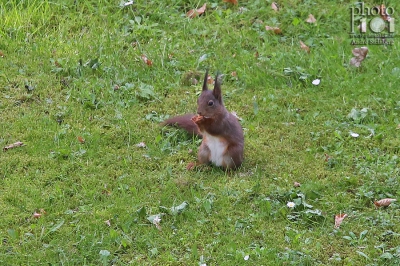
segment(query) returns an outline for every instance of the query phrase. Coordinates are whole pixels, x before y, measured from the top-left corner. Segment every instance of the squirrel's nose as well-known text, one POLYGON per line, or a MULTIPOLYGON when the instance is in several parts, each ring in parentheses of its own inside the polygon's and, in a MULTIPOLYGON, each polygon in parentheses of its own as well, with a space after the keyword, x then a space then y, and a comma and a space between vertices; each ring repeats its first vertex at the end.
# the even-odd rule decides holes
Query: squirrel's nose
POLYGON ((202 112, 201 111, 197 111, 197 114, 201 116, 202 114, 202 112))

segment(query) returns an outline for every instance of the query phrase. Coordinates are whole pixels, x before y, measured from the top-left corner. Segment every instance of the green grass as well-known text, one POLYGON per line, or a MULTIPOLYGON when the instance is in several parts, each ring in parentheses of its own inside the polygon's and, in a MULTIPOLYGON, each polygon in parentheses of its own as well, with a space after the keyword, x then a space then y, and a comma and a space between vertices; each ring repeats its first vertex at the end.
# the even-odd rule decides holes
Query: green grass
MULTIPOLYGON (((206 14, 191 20, 185 17, 186 12, 204 3, 196 1, 138 1, 121 9, 119 1, 14 1, 0 3, 0 81, 0 147, 22 140, 25 146, 1 152, 0 159, 0 261, 2 265, 269 265, 395 265, 400 263, 399 203, 393 203, 388 208, 374 209, 373 200, 384 198, 399 198, 400 118, 399 74, 400 52, 398 38, 392 46, 370 45, 368 56, 359 68, 348 66, 353 48, 348 37, 352 1, 277 1, 282 9, 278 12, 271 10, 271 1, 239 1, 238 7, 221 1, 207 2, 206 14), (236 171, 228 174, 215 167, 204 166, 192 171, 186 171, 186 164, 195 160, 199 142, 174 129, 162 129, 159 124, 166 117, 195 111, 201 85, 186 86, 184 78, 192 71, 204 71, 207 67, 225 74, 223 88, 225 105, 240 116, 245 133, 245 163, 236 171), (333 216, 340 213, 349 214, 339 229, 334 229, 333 216), (161 231, 148 221, 151 215, 166 213, 161 218, 161 231), (281 27, 283 35, 275 35, 265 30, 265 25, 281 27), (316 18, 317 24, 309 24, 304 21, 311 12, 316 18), (300 48, 299 40, 311 47, 310 55, 300 48), (140 58, 144 54, 154 63, 148 67, 140 58), (290 200, 298 204, 293 210, 285 206, 290 200), (316 78, 322 79, 319 87, 310 84, 316 78), (32 216, 41 209, 45 211, 39 219, 32 216), (351 137, 350 132, 361 134, 358 138, 351 137), (145 142, 146 148, 137 147, 140 142, 145 142), (293 187, 294 182, 302 183, 300 187, 293 187)), ((392 2, 393 10, 400 10, 400 4, 392 2)), ((373 7, 372 0, 364 4, 373 7)))

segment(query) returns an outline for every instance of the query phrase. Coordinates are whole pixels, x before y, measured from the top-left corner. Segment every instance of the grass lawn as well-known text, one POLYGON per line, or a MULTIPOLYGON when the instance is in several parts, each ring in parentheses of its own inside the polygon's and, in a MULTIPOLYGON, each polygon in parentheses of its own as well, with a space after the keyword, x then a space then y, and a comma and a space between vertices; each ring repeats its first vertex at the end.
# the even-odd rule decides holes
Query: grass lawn
MULTIPOLYGON (((0 148, 21 141, 25 145, 0 152, 0 265, 395 265, 400 265, 400 203, 394 202, 388 207, 376 208, 373 201, 387 198, 400 199, 400 90, 400 50, 396 32, 391 45, 351 45, 351 9, 356 7, 354 1, 290 0, 277 1, 280 10, 274 11, 269 0, 240 1, 237 5, 221 1, 203 2, 187 0, 144 1, 66 0, 54 1, 13 0, 0 2, 0 148), (195 111, 203 74, 206 68, 224 74, 222 89, 226 108, 239 114, 245 134, 245 161, 237 171, 229 172, 210 166, 201 166, 192 171, 186 170, 186 164, 195 161, 200 140, 189 136, 177 129, 161 127, 159 123, 168 117, 195 111), (370 51, 360 67, 351 66, 352 49, 367 46, 370 51), (190 19, 186 15, 189 10, 200 7, 207 2, 205 13, 190 19), (348 214, 339 228, 334 228, 334 216, 348 214), (317 22, 307 23, 308 14, 313 14, 317 22), (308 46, 310 53, 301 48, 300 41, 308 46), (277 34, 265 27, 278 27, 277 34), (287 206, 288 202, 295 203, 294 209, 287 206)), ((400 3, 391 0, 392 17, 397 25, 400 3)), ((372 9, 377 3, 367 0, 363 5, 372 9)))

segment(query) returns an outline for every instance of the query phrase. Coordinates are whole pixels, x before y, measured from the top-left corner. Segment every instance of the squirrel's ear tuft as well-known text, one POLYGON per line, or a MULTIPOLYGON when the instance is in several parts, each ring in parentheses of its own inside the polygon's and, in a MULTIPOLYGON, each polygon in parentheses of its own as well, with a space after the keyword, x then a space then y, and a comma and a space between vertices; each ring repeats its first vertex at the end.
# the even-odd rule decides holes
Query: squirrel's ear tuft
POLYGON ((204 79, 203 86, 202 90, 205 91, 209 90, 208 89, 207 80, 208 82, 208 70, 207 68, 204 79))
POLYGON ((222 104, 222 99, 221 82, 219 73, 218 71, 215 78, 215 82, 213 92, 214 97, 222 104))

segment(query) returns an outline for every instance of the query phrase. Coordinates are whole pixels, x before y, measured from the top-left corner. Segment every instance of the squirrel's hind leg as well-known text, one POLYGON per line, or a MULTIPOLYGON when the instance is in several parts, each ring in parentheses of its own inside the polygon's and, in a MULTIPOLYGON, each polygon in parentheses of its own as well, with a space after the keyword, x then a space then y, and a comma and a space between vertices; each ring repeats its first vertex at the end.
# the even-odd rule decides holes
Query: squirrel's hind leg
POLYGON ((198 162, 194 163, 192 162, 187 165, 187 170, 192 170, 193 168, 202 164, 206 164, 210 163, 210 156, 211 152, 208 146, 202 143, 199 148, 198 153, 198 162))
POLYGON ((242 164, 243 160, 243 150, 242 146, 232 146, 228 148, 226 154, 224 155, 223 162, 223 168, 226 169, 235 169, 239 167, 242 164))

